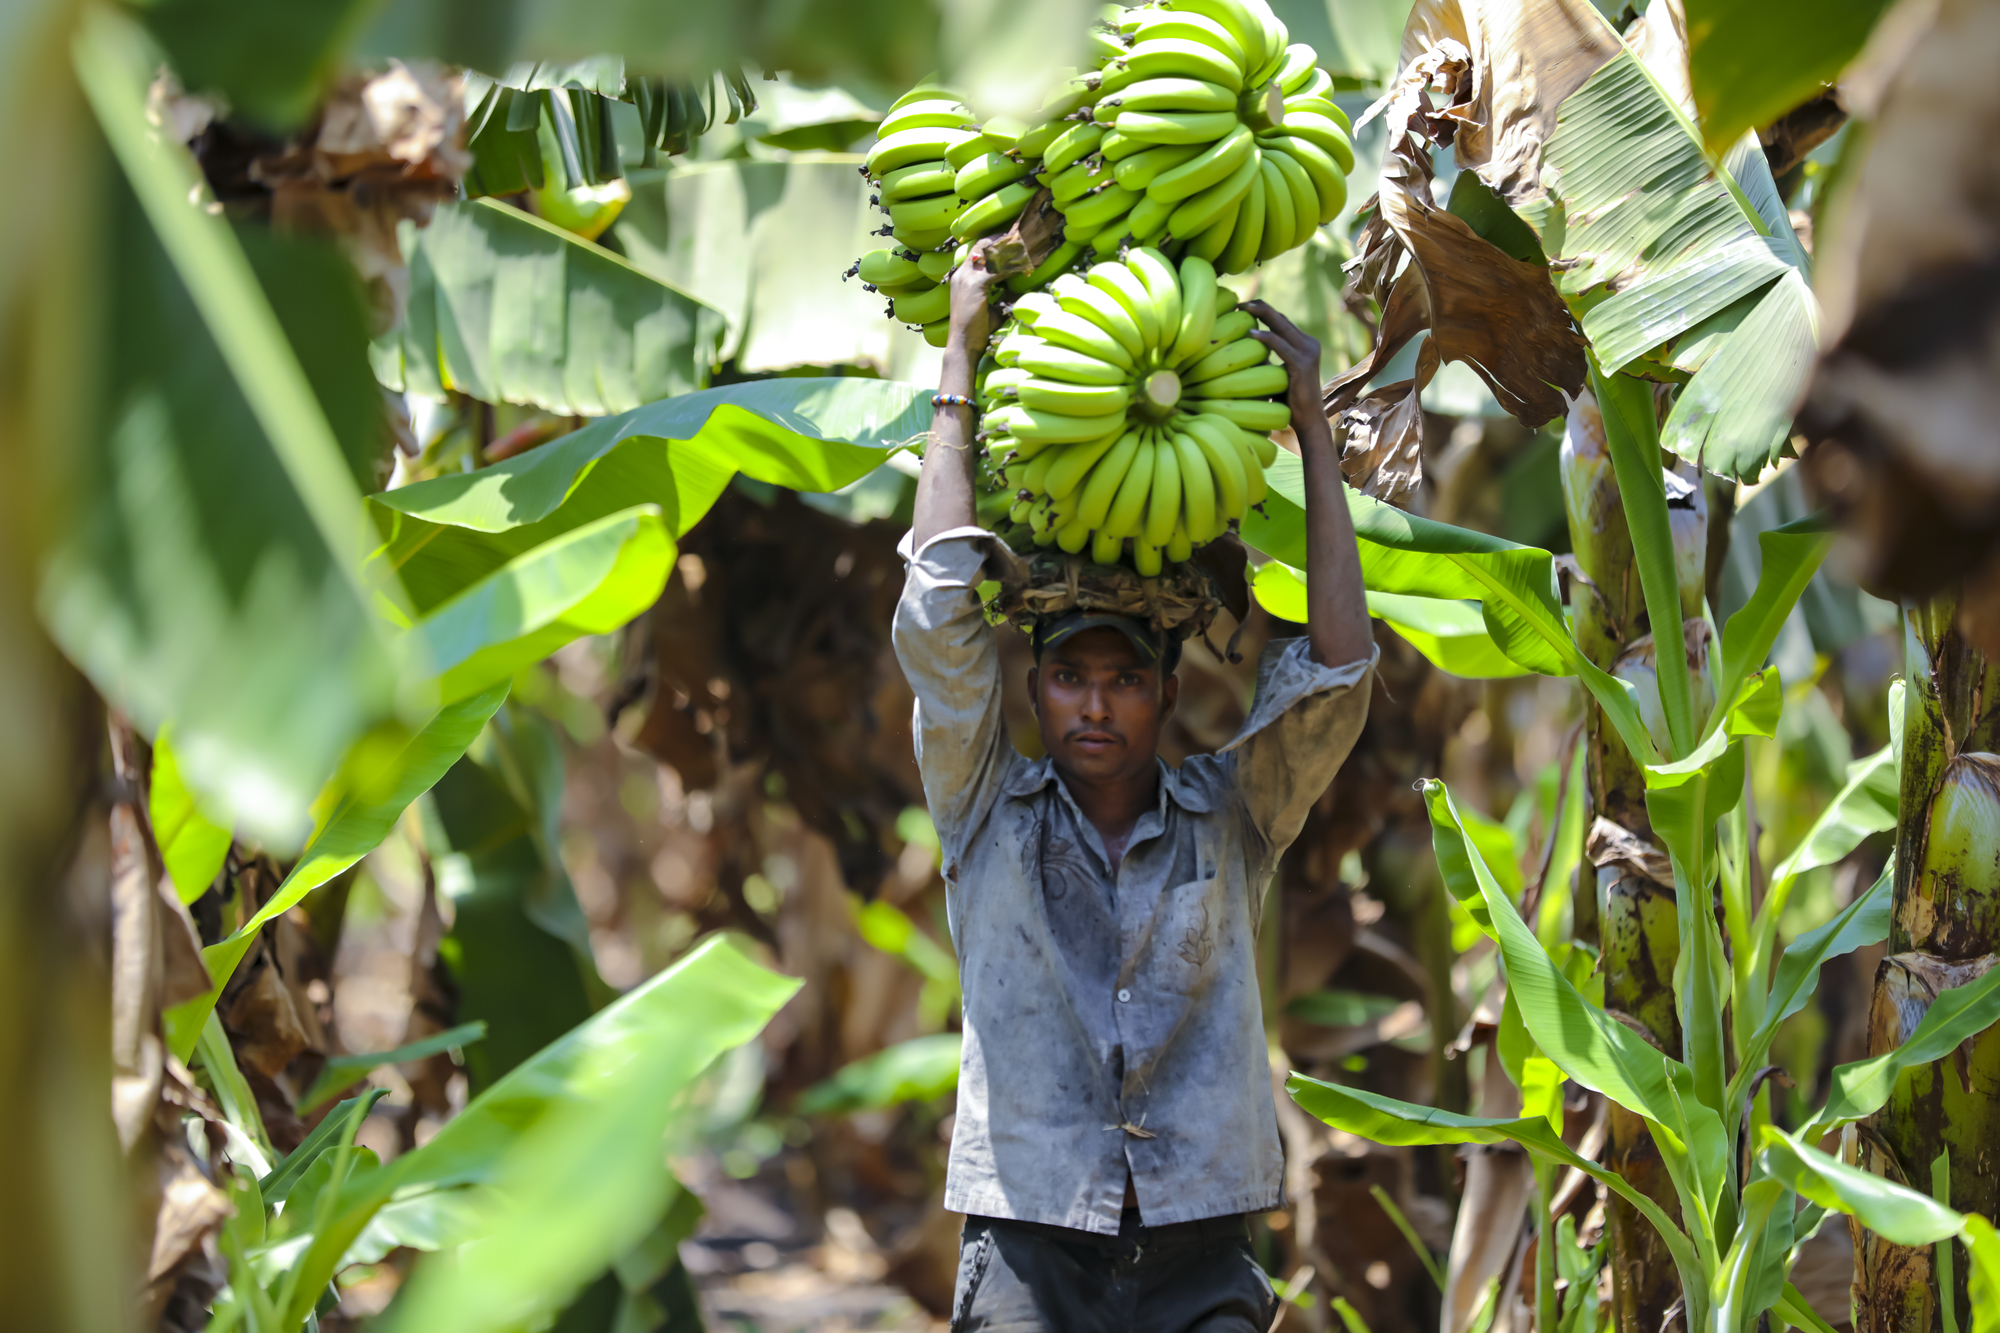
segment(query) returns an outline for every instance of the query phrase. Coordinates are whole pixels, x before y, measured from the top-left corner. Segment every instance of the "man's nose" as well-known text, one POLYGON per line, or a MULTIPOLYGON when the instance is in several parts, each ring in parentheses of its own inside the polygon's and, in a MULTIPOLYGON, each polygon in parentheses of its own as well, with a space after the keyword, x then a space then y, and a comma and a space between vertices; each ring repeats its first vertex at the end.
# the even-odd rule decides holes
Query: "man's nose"
POLYGON ((1093 682, 1085 690, 1082 713, 1088 719, 1094 721, 1105 720, 1110 717, 1109 691, 1101 683, 1093 682))

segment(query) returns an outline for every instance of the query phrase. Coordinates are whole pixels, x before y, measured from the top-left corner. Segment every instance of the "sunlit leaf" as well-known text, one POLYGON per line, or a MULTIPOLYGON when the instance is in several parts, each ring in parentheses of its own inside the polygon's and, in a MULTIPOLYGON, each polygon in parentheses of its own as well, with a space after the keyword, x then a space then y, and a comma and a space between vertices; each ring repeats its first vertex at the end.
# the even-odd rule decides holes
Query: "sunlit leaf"
POLYGON ((1822 1207, 1859 1218, 1865 1227, 1898 1245, 1926 1245, 1958 1233, 1963 1225, 1962 1215, 1924 1194, 1842 1162, 1806 1145, 1816 1131, 1807 1130, 1793 1136, 1768 1123, 1759 1129, 1758 1146, 1764 1168, 1804 1197, 1822 1207))
MULTIPOLYGON (((1762 667, 1779 632, 1817 570, 1831 544, 1832 534, 1823 521, 1814 516, 1757 534, 1761 558, 1757 584, 1748 601, 1722 626, 1721 669, 1716 678, 1716 697, 1720 705, 1733 700, 1742 682, 1762 667)), ((1720 709, 1704 730, 1712 733, 1720 723, 1720 709)))
POLYGON ((1834 1129, 1872 1114, 1887 1101, 1903 1071, 1943 1059, 1961 1042, 2000 1022, 2000 968, 1994 968, 1970 983, 1940 992, 1910 1036, 1896 1049, 1874 1057, 1837 1066, 1832 1072, 1829 1101, 1800 1136, 1809 1142, 1834 1129))
POLYGON ((834 491, 856 480, 884 461, 886 449, 903 444, 929 429, 929 388, 858 378, 785 378, 739 384, 671 398, 589 425, 538 449, 466 474, 441 477, 373 496, 387 541, 382 556, 398 569, 418 609, 427 611, 543 542, 610 514, 648 503, 660 507, 668 537, 679 538, 707 511, 734 473, 799 491, 834 491))
POLYGON ((202 814, 197 801, 181 779, 169 738, 169 729, 165 728, 155 737, 149 791, 149 819, 166 868, 181 902, 192 903, 206 892, 222 868, 232 842, 231 831, 212 822, 202 814))

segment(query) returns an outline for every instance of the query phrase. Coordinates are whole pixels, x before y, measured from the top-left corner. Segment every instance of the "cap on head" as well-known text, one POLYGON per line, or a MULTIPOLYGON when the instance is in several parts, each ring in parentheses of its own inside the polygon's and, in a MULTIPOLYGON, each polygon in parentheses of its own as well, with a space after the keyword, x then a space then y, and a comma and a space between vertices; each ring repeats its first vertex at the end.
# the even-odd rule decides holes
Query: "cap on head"
POLYGON ((1158 667, 1163 678, 1174 673, 1181 659, 1182 643, 1178 636, 1154 629, 1142 621, 1114 613, 1079 609, 1038 621, 1032 633, 1031 643, 1035 661, 1039 664, 1045 652, 1078 633, 1097 628, 1110 628, 1119 631, 1130 641, 1143 664, 1158 667))

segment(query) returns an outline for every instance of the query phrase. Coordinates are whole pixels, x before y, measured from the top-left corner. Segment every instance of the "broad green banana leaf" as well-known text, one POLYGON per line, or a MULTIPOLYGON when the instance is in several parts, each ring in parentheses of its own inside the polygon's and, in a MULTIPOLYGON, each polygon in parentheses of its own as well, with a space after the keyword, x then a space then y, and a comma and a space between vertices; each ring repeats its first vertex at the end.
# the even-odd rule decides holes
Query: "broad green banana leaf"
POLYGON ((579 637, 610 632, 631 621, 657 600, 673 567, 675 548, 656 506, 640 505, 585 524, 538 545, 430 611, 412 629, 425 648, 421 656, 438 675, 439 696, 449 702, 479 692, 550 656, 557 648, 579 637))
POLYGON ((320 793, 314 833, 301 857, 271 897, 243 927, 202 951, 215 990, 168 1010, 164 1017, 170 1047, 178 1058, 186 1059, 223 988, 263 925, 292 908, 308 894, 360 860, 382 842, 413 800, 439 780, 473 741, 507 695, 506 682, 446 706, 393 753, 374 752, 369 772, 343 772, 320 793))
POLYGON ((160 55, 120 10, 91 10, 75 41, 75 69, 122 175, 105 180, 106 267, 73 317, 106 331, 101 360, 70 379, 90 424, 81 439, 42 444, 66 458, 68 512, 52 521, 38 609, 51 635, 111 703, 148 734, 171 721, 178 774, 218 825, 238 826, 280 855, 300 845, 313 793, 353 740, 398 716, 395 656, 369 604, 396 591, 368 584, 360 563, 366 531, 360 488, 380 445, 380 396, 356 356, 367 335, 362 304, 347 261, 324 245, 257 232, 239 233, 200 205, 202 176, 182 145, 161 140, 148 122, 144 101, 160 55))
POLYGON ((403 228, 410 286, 403 322, 376 342, 372 353, 378 379, 392 389, 438 397, 456 390, 485 401, 531 404, 559 414, 603 416, 704 387, 725 333, 723 317, 700 300, 602 248, 502 202, 484 199, 440 207, 427 228, 403 228))
MULTIPOLYGON (((1554 675, 1577 675, 1601 706, 1630 750, 1646 762, 1659 757, 1638 710, 1633 686, 1608 675, 1583 656, 1570 634, 1556 593, 1552 555, 1546 551, 1410 515, 1349 488, 1345 493, 1357 535, 1364 581, 1369 590, 1453 601, 1480 600, 1488 634, 1502 653, 1528 670, 1554 675)), ((1262 507, 1245 515, 1241 529, 1244 542, 1295 568, 1304 566, 1306 546, 1302 464, 1297 456, 1282 450, 1265 474, 1270 488, 1262 507)))
POLYGON ((1704 137, 1711 151, 1720 152, 1752 130, 1766 126, 1822 93, 1861 50, 1888 0, 1861 0, 1830 6, 1810 0, 1761 0, 1755 4, 1733 3, 1729 0, 1686 0, 1690 82, 1704 137))
POLYGON ((1753 478, 1785 448, 1793 410, 1816 356, 1818 311, 1805 275, 1806 262, 1754 135, 1744 135, 1726 155, 1711 158, 1687 113, 1630 49, 1622 49, 1563 102, 1542 160, 1542 179, 1554 181, 1549 200, 1525 211, 1558 271, 1558 288, 1572 304, 1599 363, 1607 371, 1645 372, 1650 357, 1691 376, 1661 431, 1664 446, 1721 474, 1753 478))
POLYGON ((1762 1168, 1820 1207, 1856 1217, 1864 1227, 1899 1245, 1916 1246, 1938 1243, 1955 1236, 1963 1242, 1973 1259, 1970 1280, 1972 1333, 1993 1333, 2000 1328, 2000 1238, 1991 1221, 1975 1213, 1960 1213, 1919 1192, 1848 1165, 1812 1147, 1810 1130, 1791 1136, 1768 1124, 1759 1129, 1759 1160, 1762 1168))
POLYGON ((1723 625, 1720 669, 1716 677, 1717 710, 1707 723, 1703 737, 1714 732, 1745 681, 1762 668, 1784 623, 1791 614, 1831 546, 1833 532, 1821 518, 1811 517, 1757 534, 1761 557, 1758 580, 1749 600, 1723 625))
POLYGON ((163 727, 154 740, 148 798, 150 823, 166 869, 182 902, 191 904, 206 892, 223 866, 232 843, 231 831, 209 820, 181 778, 169 737, 171 727, 163 727))
POLYGON ((754 964, 718 936, 532 1057, 476 1098, 426 1145, 348 1181, 298 1262, 297 1300, 288 1315, 302 1318, 371 1219, 390 1201, 447 1189, 460 1195, 454 1238, 480 1238, 447 1258, 421 1262, 384 1323, 390 1329, 447 1327, 467 1331, 518 1327, 565 1305, 575 1292, 653 1229, 677 1188, 664 1161, 671 1130, 686 1110, 680 1093, 724 1052, 754 1037, 800 985, 754 964))
MULTIPOLYGON (((1438 668, 1467 679, 1499 679, 1528 674, 1528 669, 1510 659, 1493 643, 1478 603, 1370 591, 1367 595, 1370 614, 1388 624, 1438 668)), ((1270 561, 1256 569, 1251 589, 1258 602, 1275 617, 1304 624, 1308 613, 1304 576, 1281 562, 1270 561)))
POLYGON ((785 378, 746 383, 679 396, 598 421, 538 449, 475 472, 433 479, 372 497, 385 540, 380 555, 397 570, 415 605, 426 613, 528 550, 592 521, 640 505, 658 505, 668 537, 677 538, 705 514, 734 473, 800 491, 836 491, 884 462, 886 451, 919 437, 929 427, 929 388, 861 378, 785 378))
POLYGON ((870 367, 885 376, 916 378, 937 354, 917 335, 885 315, 888 298, 867 291, 858 278, 842 278, 863 253, 892 243, 874 233, 883 217, 867 203, 874 188, 858 170, 862 157, 843 154, 801 154, 784 161, 723 160, 675 165, 667 170, 632 174, 633 196, 615 226, 617 238, 634 265, 702 299, 726 318, 730 329, 720 355, 747 372, 842 364, 870 367))
POLYGON ((929 1101, 957 1087, 962 1043, 961 1033, 941 1033, 907 1040, 850 1063, 801 1094, 793 1109, 806 1115, 842 1115, 865 1109, 880 1109, 912 1101, 929 1101))

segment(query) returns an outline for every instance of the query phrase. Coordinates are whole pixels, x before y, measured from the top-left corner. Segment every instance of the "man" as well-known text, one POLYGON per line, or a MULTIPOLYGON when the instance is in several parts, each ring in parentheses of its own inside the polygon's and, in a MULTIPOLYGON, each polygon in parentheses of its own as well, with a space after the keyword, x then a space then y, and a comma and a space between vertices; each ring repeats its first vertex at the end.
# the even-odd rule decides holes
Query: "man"
POLYGON ((918 761, 942 848, 950 927, 963 974, 965 1038, 945 1205, 966 1215, 952 1329, 1108 1333, 1266 1333, 1277 1304, 1249 1249, 1246 1215, 1282 1205, 1282 1163, 1255 968, 1255 942, 1266 882, 1362 729, 1375 653, 1337 455, 1319 401, 1317 344, 1260 301, 1245 306, 1270 328, 1253 333, 1284 360, 1308 495, 1309 634, 1265 649, 1250 717, 1224 752, 1168 768, 1156 750, 1176 700, 1179 643, 1125 617, 1074 612, 1036 627, 1030 684, 1047 758, 1032 761, 1014 751, 1002 722, 998 653, 976 593, 989 536, 975 526, 973 374, 988 337, 987 268, 977 251, 952 278, 951 322, 930 446, 922 468, 894 639, 915 696, 918 761))

